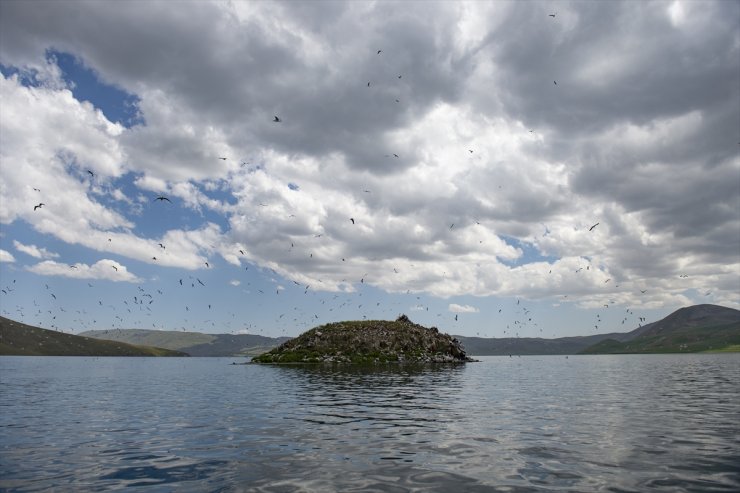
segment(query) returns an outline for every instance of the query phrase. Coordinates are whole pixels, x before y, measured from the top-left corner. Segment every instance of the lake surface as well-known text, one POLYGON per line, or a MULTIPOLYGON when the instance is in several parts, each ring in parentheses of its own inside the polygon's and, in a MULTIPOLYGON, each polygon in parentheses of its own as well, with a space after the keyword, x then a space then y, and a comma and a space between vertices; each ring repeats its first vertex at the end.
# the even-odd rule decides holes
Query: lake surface
POLYGON ((584 491, 740 491, 740 354, 716 355, 662 355, 483 357, 481 362, 455 366, 342 369, 325 367, 230 365, 232 358, 146 358, 0 357, 0 491, 204 491, 326 492, 381 491, 467 492, 584 491))

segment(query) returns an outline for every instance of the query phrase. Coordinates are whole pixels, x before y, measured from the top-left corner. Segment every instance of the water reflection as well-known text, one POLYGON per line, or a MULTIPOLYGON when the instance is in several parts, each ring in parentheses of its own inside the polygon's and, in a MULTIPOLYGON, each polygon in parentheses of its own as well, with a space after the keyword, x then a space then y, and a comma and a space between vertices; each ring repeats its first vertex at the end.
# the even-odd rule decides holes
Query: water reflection
POLYGON ((740 358, 736 355, 679 356, 485 358, 482 362, 464 365, 359 367, 230 365, 231 361, 206 358, 170 359, 0 358, 0 490, 100 491, 133 486, 153 491, 575 491, 740 491, 740 436, 736 419, 740 412, 740 358))

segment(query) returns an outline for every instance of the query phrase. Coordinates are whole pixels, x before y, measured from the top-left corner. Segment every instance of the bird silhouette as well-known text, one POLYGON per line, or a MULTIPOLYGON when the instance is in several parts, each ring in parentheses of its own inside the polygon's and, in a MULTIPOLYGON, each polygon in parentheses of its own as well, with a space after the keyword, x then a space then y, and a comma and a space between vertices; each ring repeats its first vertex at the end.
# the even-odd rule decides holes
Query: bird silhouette
POLYGON ((42 203, 37 204, 39 205, 34 206, 34 211, 39 208, 43 207, 46 204, 42 203))
POLYGON ((94 172, 90 170, 86 170, 88 171, 86 172, 90 174, 93 179, 95 176, 94 172))
POLYGON ((111 267, 115 270, 118 271, 118 268, 116 266, 112 265, 111 267))
POLYGON ((157 201, 166 201, 171 203, 171 200, 168 198, 164 196, 159 196, 154 200, 157 201))
POLYGON ((382 51, 383 50, 377 50, 377 54, 380 54, 382 51))
POLYGON ((557 17, 556 16, 556 13, 553 13, 548 15, 553 18, 557 17))
POLYGON ((281 122, 281 120, 278 116, 274 116, 273 122, 281 122))
POLYGON ((226 161, 224 160, 228 160, 227 159, 226 157, 219 157, 218 159, 226 161))
POLYGON ((352 218, 350 218, 350 221, 353 223, 351 224, 355 224, 355 220, 352 218))
POLYGON ((591 231, 597 226, 601 223, 597 222, 596 224, 592 225, 589 229, 589 231, 591 231))

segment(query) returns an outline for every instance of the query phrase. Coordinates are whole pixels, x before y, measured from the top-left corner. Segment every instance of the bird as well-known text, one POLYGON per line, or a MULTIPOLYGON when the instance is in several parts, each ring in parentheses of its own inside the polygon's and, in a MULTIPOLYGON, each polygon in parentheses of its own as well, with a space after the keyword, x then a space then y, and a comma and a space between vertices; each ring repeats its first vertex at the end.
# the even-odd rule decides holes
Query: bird
POLYGON ((171 203, 171 200, 168 198, 164 196, 159 196, 154 200, 157 201, 166 201, 171 203))
POLYGON ((32 189, 38 192, 40 192, 42 191, 38 188, 34 188, 32 189))
POLYGON ((557 82, 555 81, 553 81, 554 85, 557 85, 557 82))
POLYGON ((34 211, 39 208, 43 207, 46 204, 42 203, 37 204, 39 205, 34 206, 34 211))
POLYGON ((589 229, 589 231, 591 231, 597 226, 601 223, 597 222, 596 224, 592 225, 589 229))
POLYGON ((208 262, 204 262, 206 267, 209 268, 210 267, 208 262))
POLYGON ((553 18, 557 17, 556 16, 556 13, 553 13, 548 15, 553 18))
POLYGON ((377 53, 375 54, 379 54, 383 51, 381 50, 377 50, 377 53))
POLYGON ((226 161, 224 160, 228 160, 227 159, 226 157, 219 157, 218 159, 226 161))
POLYGON ((397 154, 393 153, 393 156, 397 158, 399 158, 399 156, 397 154))
POLYGON ((368 82, 367 85, 367 87, 370 87, 370 82, 368 82))
POLYGON ((114 265, 110 266, 115 270, 118 271, 118 268, 114 265))
POLYGON ((281 120, 278 116, 274 116, 273 122, 281 122, 281 120))
POLYGON ((355 224, 355 220, 352 218, 350 218, 350 221, 353 223, 351 224, 355 224))
POLYGON ((161 243, 157 244, 163 249, 165 249, 165 246, 161 243))
POLYGON ((95 175, 94 172, 88 169, 87 172, 88 173, 94 178, 95 175))

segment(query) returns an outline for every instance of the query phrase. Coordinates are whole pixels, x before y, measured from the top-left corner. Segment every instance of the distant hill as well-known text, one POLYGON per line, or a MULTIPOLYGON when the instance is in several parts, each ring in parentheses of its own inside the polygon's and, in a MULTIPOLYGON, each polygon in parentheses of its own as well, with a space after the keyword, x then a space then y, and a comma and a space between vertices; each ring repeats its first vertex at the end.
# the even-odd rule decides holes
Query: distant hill
POLYGON ((155 346, 185 352, 192 356, 255 356, 278 346, 291 338, 285 337, 274 338, 248 334, 207 334, 195 332, 164 331, 139 329, 116 329, 114 330, 101 330, 82 332, 80 336, 124 342, 131 344, 141 344, 155 346))
POLYGON ((565 337, 549 339, 541 338, 490 338, 468 337, 458 335, 454 336, 461 342, 467 353, 474 356, 503 355, 515 354, 520 355, 564 355, 575 354, 605 339, 612 339, 621 340, 628 335, 624 333, 611 333, 588 336, 565 337))
POLYGON ((704 304, 679 309, 661 320, 643 326, 627 334, 625 339, 608 338, 580 351, 583 354, 653 353, 670 352, 736 351, 740 351, 740 311, 722 306, 704 304))
MULTIPOLYGON (((615 352, 657 352, 666 351, 660 345, 632 346, 620 346, 640 337, 660 337, 664 331, 678 330, 677 337, 686 330, 690 333, 681 335, 687 342, 680 342, 675 351, 716 350, 727 347, 740 320, 740 311, 715 305, 697 305, 678 310, 660 321, 648 324, 629 332, 549 339, 541 338, 487 338, 455 336, 461 343, 468 355, 475 356, 516 354, 521 355, 561 355, 574 354, 593 349, 593 354, 615 352), (715 325, 717 330, 694 331, 702 327, 707 328, 715 325), (680 349, 680 344, 690 344, 684 349, 680 349), (606 346, 595 346, 601 342, 606 346)), ((254 335, 206 334, 194 332, 186 332, 128 329, 116 329, 107 331, 91 331, 80 334, 84 336, 159 347, 182 351, 194 356, 255 356, 276 347, 291 338, 286 337, 276 338, 254 335)))
POLYGON ((0 355, 70 356, 189 356, 182 352, 162 348, 128 344, 121 342, 108 341, 68 334, 27 325, 13 321, 4 317, 0 317, 0 355))

